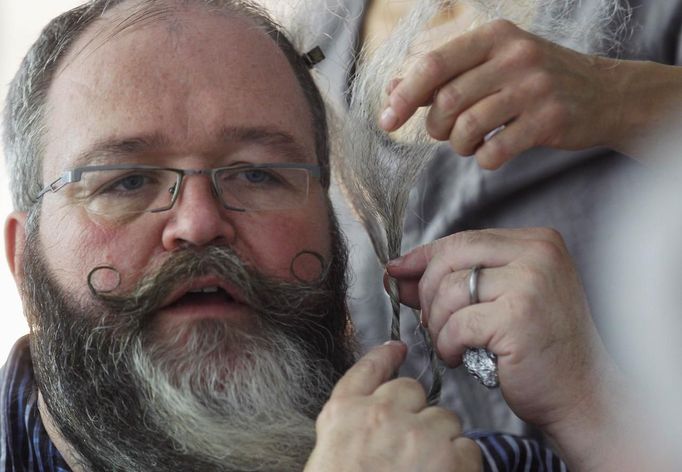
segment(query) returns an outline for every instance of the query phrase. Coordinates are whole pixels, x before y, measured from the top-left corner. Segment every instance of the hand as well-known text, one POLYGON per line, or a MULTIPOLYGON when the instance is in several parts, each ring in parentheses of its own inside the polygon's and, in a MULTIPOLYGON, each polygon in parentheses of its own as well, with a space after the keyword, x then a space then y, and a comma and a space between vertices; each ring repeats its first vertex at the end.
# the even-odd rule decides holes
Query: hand
POLYGON ((525 420, 546 429, 561 423, 579 409, 590 415, 593 400, 598 396, 596 389, 603 346, 593 325, 580 282, 560 235, 553 230, 537 228, 518 230, 504 229, 462 232, 420 247, 387 266, 388 274, 398 279, 401 302, 422 309, 423 322, 427 325, 439 355, 450 366, 458 366, 466 347, 486 347, 498 356, 499 378, 503 395, 515 413, 525 420), (480 303, 469 305, 468 278, 473 265, 481 265, 478 287, 480 303))
POLYGON ((405 378, 389 380, 405 358, 406 348, 402 343, 395 342, 378 347, 359 360, 339 381, 317 420, 317 442, 304 471, 383 471, 392 472, 421 470, 426 471, 482 471, 481 453, 474 441, 460 437, 460 420, 452 413, 439 407, 427 407, 424 390, 416 380, 405 378))
POLYGON ((626 105, 623 95, 624 89, 615 70, 619 63, 611 59, 581 54, 557 45, 524 31, 507 21, 497 20, 462 35, 426 54, 413 65, 405 76, 389 85, 388 106, 380 120, 380 125, 387 131, 398 130, 421 106, 432 105, 426 119, 426 127, 432 138, 449 141, 453 149, 462 156, 474 155, 482 168, 495 169, 527 149, 538 146, 574 150, 599 145, 610 145, 620 131, 621 109, 626 105), (487 142, 483 137, 502 126, 487 142))

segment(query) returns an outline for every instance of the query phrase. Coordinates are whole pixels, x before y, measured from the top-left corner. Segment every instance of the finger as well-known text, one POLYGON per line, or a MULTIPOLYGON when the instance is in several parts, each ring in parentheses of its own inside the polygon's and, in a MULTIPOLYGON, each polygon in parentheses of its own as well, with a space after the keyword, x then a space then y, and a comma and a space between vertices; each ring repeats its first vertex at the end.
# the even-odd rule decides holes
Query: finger
POLYGON ((480 231, 466 231, 449 236, 417 248, 400 258, 387 264, 387 273, 398 280, 401 302, 410 306, 422 309, 423 319, 428 321, 430 305, 443 278, 449 273, 461 270, 468 270, 476 264, 487 268, 507 265, 526 249, 522 240, 489 230, 480 231))
POLYGON ((392 78, 388 83, 386 87, 386 92, 389 96, 390 95, 396 87, 402 80, 402 78, 392 78))
POLYGON ((457 470, 463 472, 478 472, 483 470, 483 461, 481 449, 474 440, 464 437, 458 437, 453 442, 453 447, 455 450, 457 458, 455 462, 458 466, 457 470))
POLYGON ((508 91, 503 91, 487 97, 462 113, 457 118, 451 131, 449 138, 452 148, 459 154, 463 156, 472 155, 486 142, 484 138, 492 131, 511 122, 518 114, 521 106, 508 91))
POLYGON ((436 246, 428 265, 424 271, 419 283, 419 295, 420 305, 424 318, 428 319, 431 302, 440 286, 443 279, 447 274, 458 271, 468 271, 476 265, 486 268, 502 267, 510 264, 523 256, 529 249, 527 241, 501 236, 485 230, 459 233, 453 237, 443 239, 441 243, 436 246))
MULTIPOLYGON (((500 73, 499 67, 495 61, 490 61, 465 73, 443 85, 437 92, 426 118, 426 129, 432 137, 439 140, 446 140, 450 138, 452 130, 462 113, 488 97, 496 95, 502 90, 503 80, 509 80, 506 76, 500 73)), ((473 154, 473 151, 468 154, 459 154, 466 155, 473 154)))
POLYGON ((412 281, 421 278, 434 256, 440 259, 453 253, 458 259, 454 261, 452 271, 471 267, 478 264, 487 267, 503 266, 510 261, 504 262, 506 253, 508 257, 514 255, 514 249, 496 252, 504 246, 506 240, 547 242, 565 251, 565 244, 560 233, 552 228, 500 228, 472 231, 463 231, 415 248, 402 256, 389 262, 386 266, 386 270, 389 275, 398 279, 399 283, 412 281), (487 250, 491 245, 495 252, 487 250))
POLYGON ((482 143, 475 152, 475 157, 480 167, 491 170, 499 168, 505 163, 527 150, 540 144, 539 134, 543 124, 535 120, 530 120, 527 112, 510 123, 502 130, 490 139, 482 143))
POLYGON ((450 367, 455 367, 461 364, 461 358, 467 348, 474 347, 484 347, 499 356, 506 354, 496 345, 495 336, 503 332, 505 324, 501 318, 499 306, 494 302, 488 302, 469 306, 463 308, 448 318, 446 322, 436 337, 436 349, 440 358, 450 367))
MULTIPOLYGON (((461 309, 471 304, 469 289, 471 270, 450 273, 444 277, 427 311, 428 318, 424 314, 423 321, 424 325, 428 327, 431 334, 435 339, 449 318, 461 309)), ((515 287, 517 283, 517 272, 507 267, 480 269, 478 273, 477 287, 479 303, 495 301, 497 298, 515 287)))
MULTIPOLYGON (((418 287, 420 279, 420 275, 416 277, 412 277, 396 279, 398 287, 398 295, 401 303, 416 309, 420 309, 419 300, 419 292, 418 287)), ((384 287, 388 294, 389 291, 389 279, 391 276, 385 271, 384 278, 384 287)))
POLYGON ((378 399, 391 403, 400 409, 415 413, 424 409, 427 400, 425 391, 421 384, 416 380, 411 378, 402 377, 380 385, 377 389, 373 396, 378 399))
MULTIPOLYGON (((502 239, 523 239, 521 232, 526 230, 502 229, 488 229, 484 230, 462 231, 415 248, 402 256, 387 263, 386 268, 389 275, 402 280, 420 278, 434 257, 442 257, 450 252, 461 250, 465 252, 474 249, 474 247, 498 242, 502 239)), ((477 252, 476 256, 466 257, 466 267, 470 267, 476 263, 483 263, 483 261, 474 262, 479 255, 478 252, 486 253, 483 248, 477 252)), ((496 263, 487 266, 500 265, 496 263)), ((461 255, 465 257, 466 253, 461 255)))
POLYGON ((418 413, 419 420, 427 424, 430 432, 435 437, 444 437, 453 440, 459 437, 462 432, 461 423, 459 417, 453 412, 441 407, 427 407, 418 413))
POLYGON ((405 359, 407 348, 402 342, 392 341, 372 350, 361 358, 356 364, 352 366, 338 382, 333 391, 331 397, 337 397, 355 395, 370 395, 382 384, 390 379, 405 359))
POLYGON ((389 105, 382 115, 380 122, 381 127, 387 131, 392 131, 402 126, 419 107, 428 104, 432 99, 435 92, 443 85, 454 78, 485 61, 494 43, 490 34, 481 34, 487 30, 481 28, 464 34, 418 59, 389 96, 389 105))

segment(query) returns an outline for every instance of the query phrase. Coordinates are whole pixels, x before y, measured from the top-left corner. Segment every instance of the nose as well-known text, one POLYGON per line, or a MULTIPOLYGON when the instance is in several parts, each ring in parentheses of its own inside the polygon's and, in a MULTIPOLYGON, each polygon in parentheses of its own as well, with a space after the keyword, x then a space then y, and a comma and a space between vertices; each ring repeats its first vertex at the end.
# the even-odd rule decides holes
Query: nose
POLYGON ((169 212, 171 216, 164 227, 162 237, 162 244, 167 251, 189 246, 222 245, 234 243, 236 236, 236 230, 229 210, 225 210, 212 191, 210 180, 207 176, 201 175, 186 176, 183 180, 177 200, 174 206, 169 212))

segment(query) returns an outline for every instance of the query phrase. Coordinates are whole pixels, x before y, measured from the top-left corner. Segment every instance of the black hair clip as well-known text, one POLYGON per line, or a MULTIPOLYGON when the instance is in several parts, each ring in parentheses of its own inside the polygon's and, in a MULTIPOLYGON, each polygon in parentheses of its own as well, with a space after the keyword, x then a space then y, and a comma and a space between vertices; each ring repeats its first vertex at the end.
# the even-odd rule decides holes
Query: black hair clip
POLYGON ((302 55, 302 58, 308 67, 309 68, 313 67, 320 62, 326 58, 322 50, 319 46, 315 47, 306 53, 302 55))

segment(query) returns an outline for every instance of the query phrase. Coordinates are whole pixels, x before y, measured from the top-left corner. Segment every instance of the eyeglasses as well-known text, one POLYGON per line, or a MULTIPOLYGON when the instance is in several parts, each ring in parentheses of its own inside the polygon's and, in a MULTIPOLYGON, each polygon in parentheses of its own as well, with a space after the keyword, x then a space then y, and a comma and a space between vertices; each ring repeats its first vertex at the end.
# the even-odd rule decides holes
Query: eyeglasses
POLYGON ((260 211, 292 209, 303 206, 307 200, 310 188, 310 177, 320 178, 319 165, 278 163, 238 165, 209 169, 182 169, 130 164, 85 166, 64 171, 62 175, 39 192, 37 200, 49 192, 56 192, 68 185, 69 195, 74 201, 82 203, 89 212, 114 219, 145 212, 162 212, 172 208, 180 192, 182 181, 185 176, 205 175, 210 178, 213 192, 224 208, 237 211, 260 211))

